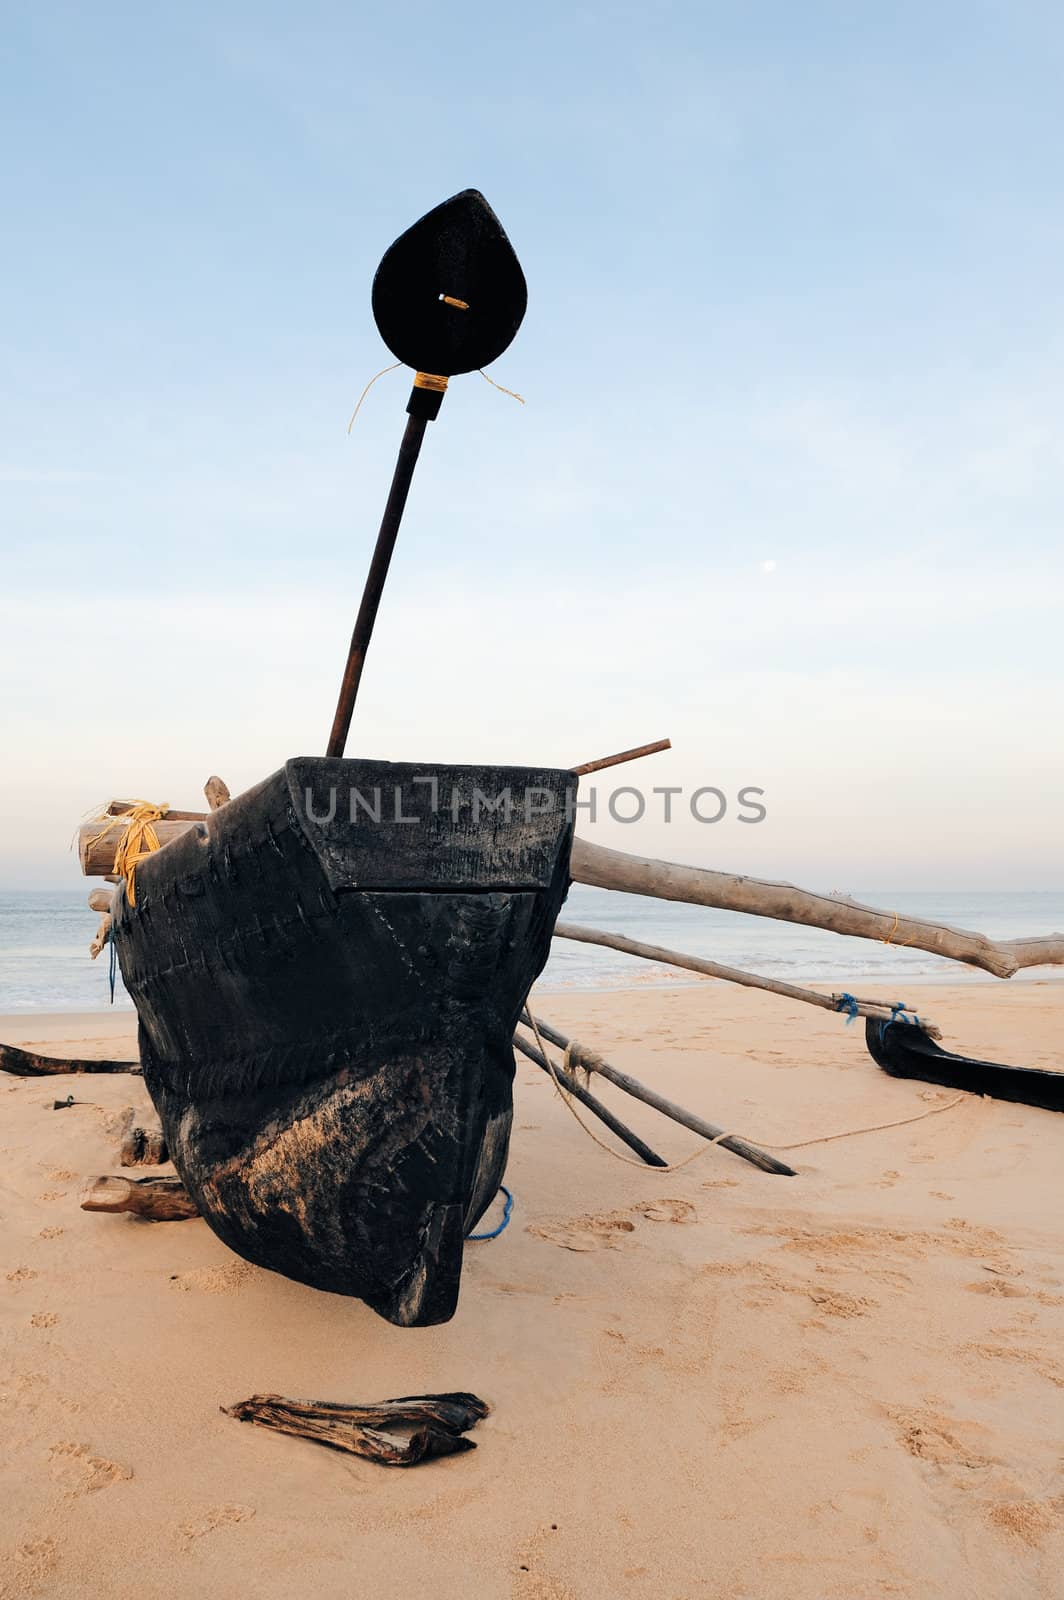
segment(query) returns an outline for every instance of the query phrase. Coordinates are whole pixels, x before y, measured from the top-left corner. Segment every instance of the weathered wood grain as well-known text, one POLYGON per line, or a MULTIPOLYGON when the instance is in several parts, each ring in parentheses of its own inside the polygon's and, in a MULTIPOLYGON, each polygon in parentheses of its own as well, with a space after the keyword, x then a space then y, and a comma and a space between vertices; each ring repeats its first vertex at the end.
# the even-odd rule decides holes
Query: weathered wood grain
MULTIPOLYGON (((852 1014, 889 1021, 893 1014, 888 1004, 852 998, 843 1006, 840 995, 827 995, 782 981, 753 974, 702 958, 628 938, 611 932, 563 922, 555 924, 554 936, 608 948, 640 958, 696 972, 702 975, 769 992, 837 1013, 844 1010, 852 1014)), ((940 1030, 929 1022, 924 1022, 925 1029, 934 1038, 942 1037, 940 1030)))
POLYGON ((71 1074, 122 1073, 139 1074, 141 1070, 139 1061, 88 1060, 42 1056, 10 1045, 0 1044, 0 1070, 22 1077, 39 1077, 71 1074))
POLYGON ((462 1436, 489 1412, 490 1407, 476 1396, 465 1392, 392 1399, 376 1404, 358 1405, 292 1400, 273 1394, 257 1394, 222 1410, 227 1415, 386 1465, 406 1467, 437 1457, 475 1449, 475 1442, 462 1436), (394 1429, 413 1428, 412 1434, 398 1434, 394 1429))
POLYGON ((1044 964, 1064 964, 1064 934, 1055 934, 1042 938, 994 942, 982 934, 862 905, 851 900, 806 891, 791 885, 633 856, 576 838, 572 849, 571 872, 574 881, 629 893, 740 912, 817 927, 842 935, 859 937, 922 950, 985 970, 1006 979, 1022 968, 1044 964))
POLYGON ((102 1175, 89 1181, 80 1201, 81 1208, 86 1211, 110 1213, 129 1212, 152 1221, 175 1221, 192 1219, 200 1214, 195 1202, 178 1178, 162 1177, 132 1179, 116 1175, 102 1175))
POLYGON ((120 1146, 120 1164, 124 1167, 161 1165, 170 1160, 163 1129, 155 1116, 137 1112, 130 1106, 125 1114, 120 1146))

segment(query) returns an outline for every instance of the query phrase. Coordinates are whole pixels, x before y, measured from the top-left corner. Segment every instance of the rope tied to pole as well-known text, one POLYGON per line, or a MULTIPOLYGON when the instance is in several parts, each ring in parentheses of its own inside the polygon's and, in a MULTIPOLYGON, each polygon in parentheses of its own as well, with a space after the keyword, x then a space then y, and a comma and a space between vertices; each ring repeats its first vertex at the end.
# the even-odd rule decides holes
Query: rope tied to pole
POLYGON ((131 803, 128 810, 112 817, 105 812, 96 819, 106 824, 90 843, 90 847, 102 841, 115 831, 119 830, 112 872, 125 880, 127 895, 130 905, 136 905, 135 876, 138 864, 161 847, 154 824, 164 818, 169 810, 169 803, 157 804, 138 800, 131 803))
POLYGON ((849 1026, 860 1014, 857 999, 851 994, 845 991, 836 998, 835 1009, 840 1012, 846 1011, 846 1025, 849 1026))
MULTIPOLYGON (((911 1116, 785 1143, 769 1143, 763 1139, 751 1140, 749 1135, 724 1131, 680 1161, 666 1166, 649 1168, 644 1163, 622 1155, 604 1142, 584 1121, 566 1090, 546 1049, 531 1003, 529 994, 524 1012, 534 1032, 538 1048, 546 1062, 557 1092, 585 1134, 597 1145, 622 1164, 665 1175, 678 1171, 705 1155, 727 1138, 740 1137, 750 1142, 755 1142, 764 1150, 784 1152, 908 1125, 952 1109, 970 1096, 964 1090, 948 1101, 911 1116)), ((586 1058, 594 1054, 579 1047, 577 1053, 586 1058)))

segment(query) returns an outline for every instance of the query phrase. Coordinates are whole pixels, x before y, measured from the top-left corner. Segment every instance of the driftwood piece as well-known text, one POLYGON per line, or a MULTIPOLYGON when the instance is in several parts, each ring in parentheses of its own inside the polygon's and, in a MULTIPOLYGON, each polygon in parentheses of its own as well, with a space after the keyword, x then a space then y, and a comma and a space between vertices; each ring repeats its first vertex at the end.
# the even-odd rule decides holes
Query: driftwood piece
POLYGON ((589 1072, 595 1072, 633 1097, 652 1107, 679 1124, 728 1150, 767 1172, 777 1175, 796 1176, 795 1170, 765 1151, 736 1135, 721 1136, 724 1130, 669 1100, 630 1075, 610 1065, 596 1052, 566 1037, 542 1018, 536 1017, 535 1021, 542 1037, 567 1052, 569 1061, 589 1072))
MULTIPOLYGON (((567 1092, 595 1116, 623 1143, 644 1161, 648 1166, 662 1168, 668 1163, 651 1148, 578 1080, 561 1068, 555 1068, 558 1079, 567 1092)), ((514 1047, 553 1078, 551 1065, 537 1047, 516 1031, 513 1037, 514 1047)))
POLYGON ((572 849, 571 874, 574 881, 597 887, 756 915, 821 928, 841 935, 865 938, 925 951, 985 970, 1006 979, 1023 967, 1064 964, 1064 933, 1036 938, 994 942, 982 934, 862 905, 849 899, 810 892, 791 885, 644 858, 576 839, 572 849))
POLYGON ((141 1070, 139 1061, 88 1060, 45 1057, 10 1045, 0 1044, 0 1070, 22 1077, 36 1077, 71 1074, 124 1073, 139 1075, 141 1070))
POLYGON ((259 1394, 221 1410, 227 1415, 389 1466, 411 1466, 433 1458, 475 1449, 475 1442, 462 1436, 489 1413, 490 1406, 473 1394, 458 1392, 388 1400, 378 1404, 356 1405, 290 1400, 274 1394, 259 1394), (415 1429, 410 1435, 393 1432, 396 1427, 415 1429))
MULTIPOLYGON (((850 997, 847 1004, 842 1004, 842 996, 835 994, 828 996, 796 985, 750 973, 695 956, 630 939, 624 936, 575 924, 560 922, 555 924, 554 936, 601 946, 634 956, 687 970, 740 985, 773 993, 837 1013, 845 1010, 857 1015, 889 1022, 893 1014, 891 1007, 880 1001, 868 1001, 850 997)), ((922 1025, 932 1038, 941 1038, 941 1030, 930 1022, 922 1021, 922 1025)))
POLYGON ((153 1221, 173 1221, 190 1219, 200 1215, 197 1206, 178 1178, 162 1177, 132 1179, 116 1175, 104 1175, 91 1180, 82 1194, 81 1208, 87 1211, 112 1213, 129 1212, 153 1221))
POLYGON ((168 1162, 169 1156, 163 1129, 153 1114, 138 1119, 138 1113, 131 1107, 126 1110, 120 1148, 120 1164, 124 1167, 144 1165, 155 1166, 168 1162))

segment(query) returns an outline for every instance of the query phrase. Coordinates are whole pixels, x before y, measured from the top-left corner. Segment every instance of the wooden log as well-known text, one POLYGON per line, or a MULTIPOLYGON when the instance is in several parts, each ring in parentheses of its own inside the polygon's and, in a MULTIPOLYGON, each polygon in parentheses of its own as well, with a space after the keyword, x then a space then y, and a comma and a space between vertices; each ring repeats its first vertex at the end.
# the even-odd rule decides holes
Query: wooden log
POLYGON ((81 1208, 87 1211, 112 1213, 129 1212, 152 1221, 174 1221, 195 1218, 199 1213, 195 1203, 178 1178, 152 1177, 135 1180, 117 1175, 103 1175, 90 1180, 82 1195, 81 1208))
POLYGON ((863 905, 845 898, 818 894, 786 884, 638 857, 576 838, 573 845, 570 870, 574 881, 597 887, 728 910, 818 927, 845 936, 859 937, 910 948, 916 948, 1008 978, 1023 967, 1046 964, 1064 964, 1064 934, 1055 934, 1041 938, 994 942, 981 934, 863 905))
POLYGON ((89 892, 88 903, 90 909, 100 913, 109 912, 112 905, 114 890, 107 888, 96 888, 89 892))
POLYGON ((764 1171, 777 1175, 796 1176, 795 1169, 739 1136, 729 1134, 722 1138, 724 1130, 669 1100, 630 1075, 612 1066, 593 1050, 567 1038, 551 1025, 537 1016, 535 1020, 542 1037, 569 1053, 570 1062, 595 1072, 633 1097, 652 1107, 675 1122, 730 1151, 764 1171))
POLYGON ((204 786, 204 793, 211 811, 218 810, 231 799, 230 789, 219 776, 210 776, 204 786))
MULTIPOLYGON (((623 1143, 650 1167, 665 1167, 668 1163, 621 1121, 580 1082, 562 1069, 555 1068, 558 1079, 568 1093, 594 1115, 623 1143)), ((537 1047, 516 1031, 513 1039, 514 1047, 553 1078, 551 1065, 537 1047)))
POLYGON ((570 770, 579 777, 635 760, 651 754, 671 749, 671 739, 665 738, 658 741, 585 763, 570 770))
POLYGON ((138 1114, 131 1106, 126 1112, 120 1147, 120 1164, 125 1167, 144 1165, 153 1166, 161 1165, 169 1161, 169 1155, 162 1127, 154 1115, 138 1114))
MULTIPOLYGON (((624 936, 575 924, 555 923, 554 936, 613 949, 640 958, 696 972, 702 975, 776 994, 837 1013, 843 1011, 883 1021, 891 1020, 893 1013, 890 1006, 878 1001, 859 1000, 853 997, 844 1005, 840 994, 824 995, 812 990, 729 967, 713 961, 630 939, 624 936)), ((931 1037, 941 1038, 941 1031, 933 1024, 921 1018, 921 1024, 931 1037)))
MULTIPOLYGON (((98 822, 82 823, 78 831, 78 852, 83 875, 91 877, 112 877, 116 851, 121 835, 117 826, 104 833, 107 824, 98 822)), ((205 817, 187 821, 168 816, 153 824, 161 848, 190 829, 204 824, 205 817)))
MULTIPOLYGON (((205 820, 207 813, 168 807, 165 814, 166 820, 171 821, 180 821, 188 823, 198 821, 205 820)), ((118 818, 127 814, 137 802, 129 800, 118 799, 110 801, 106 809, 106 817, 111 818, 118 818)), ((95 825, 99 828, 104 827, 106 823, 100 822, 95 825)))
POLYGON ((475 1449, 475 1442, 462 1436, 490 1411, 488 1404, 472 1394, 455 1393, 390 1400, 374 1405, 344 1405, 336 1403, 289 1400, 276 1394, 258 1394, 222 1410, 226 1415, 391 1466, 413 1466, 426 1459, 475 1449), (413 1426, 415 1430, 411 1435, 397 1434, 390 1429, 413 1426))
POLYGON ((114 1073, 141 1074, 140 1061, 87 1060, 41 1056, 10 1045, 0 1044, 0 1070, 22 1077, 38 1077, 71 1074, 114 1073))

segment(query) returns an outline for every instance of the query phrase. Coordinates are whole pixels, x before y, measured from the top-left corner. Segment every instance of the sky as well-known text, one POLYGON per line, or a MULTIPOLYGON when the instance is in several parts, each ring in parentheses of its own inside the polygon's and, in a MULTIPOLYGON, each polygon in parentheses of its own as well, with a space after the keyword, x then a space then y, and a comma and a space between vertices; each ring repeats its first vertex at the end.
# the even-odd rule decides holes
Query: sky
POLYGON ((409 373, 381 377, 348 436, 347 420, 364 383, 390 360, 371 319, 369 284, 386 246, 428 208, 469 185, 482 189, 509 233, 530 284, 525 324, 490 375, 526 398, 522 406, 473 375, 454 380, 423 450, 364 678, 347 753, 375 758, 569 765, 667 735, 674 750, 597 782, 600 816, 588 836, 628 850, 832 889, 1064 888, 1061 613, 1064 596, 1064 206, 1064 13, 1051 3, 851 3, 434 5, 301 4, 67 5, 6 1, 0 41, 0 737, 0 887, 78 886, 70 838, 80 818, 116 795, 194 807, 211 772, 242 789, 296 755, 323 752, 355 611, 403 425, 409 373), (623 782, 648 791, 639 823, 612 822, 608 796, 623 782), (693 819, 688 796, 712 784, 730 801, 718 824, 693 819), (764 822, 739 822, 742 787, 763 789, 764 822), (668 824, 655 785, 685 790, 668 824))

